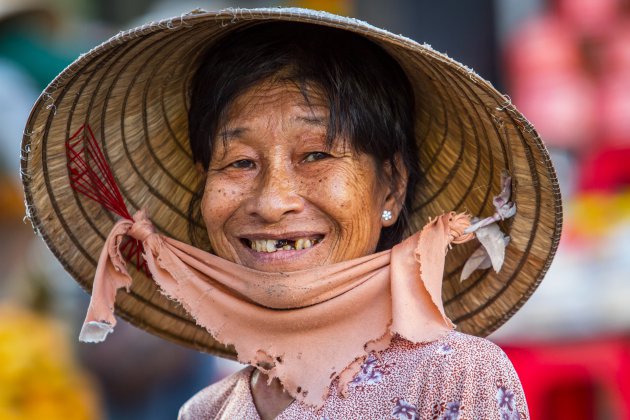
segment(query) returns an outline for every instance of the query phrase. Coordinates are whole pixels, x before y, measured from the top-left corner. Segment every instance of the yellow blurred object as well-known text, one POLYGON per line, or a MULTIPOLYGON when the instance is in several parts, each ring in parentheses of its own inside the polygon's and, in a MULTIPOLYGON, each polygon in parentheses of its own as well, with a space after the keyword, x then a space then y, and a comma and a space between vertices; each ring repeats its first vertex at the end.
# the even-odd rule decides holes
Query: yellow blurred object
POLYGON ((601 236, 605 235, 620 224, 630 222, 630 190, 616 193, 594 192, 578 194, 567 206, 568 216, 568 223, 574 232, 580 235, 591 236, 601 236))
POLYGON ((349 0, 300 0, 291 2, 294 6, 306 8, 316 10, 325 11, 336 14, 347 16, 351 16, 353 11, 353 1, 349 0))
POLYGON ((26 419, 67 420, 101 419, 100 405, 95 388, 90 380, 79 368, 72 358, 73 354, 67 343, 67 338, 60 327, 53 321, 24 309, 8 304, 0 304, 0 420, 26 419))
POLYGON ((25 212, 24 207, 24 201, 22 192, 17 183, 14 179, 4 174, 0 174, 0 221, 9 220, 21 220, 24 216, 25 212))

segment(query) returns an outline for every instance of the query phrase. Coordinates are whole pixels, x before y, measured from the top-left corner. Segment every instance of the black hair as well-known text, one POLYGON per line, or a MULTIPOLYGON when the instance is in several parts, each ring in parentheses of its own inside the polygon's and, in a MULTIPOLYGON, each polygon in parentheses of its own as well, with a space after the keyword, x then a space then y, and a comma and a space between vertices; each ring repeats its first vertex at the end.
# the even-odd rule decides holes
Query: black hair
MULTIPOLYGON (((242 94, 259 83, 278 76, 297 85, 308 102, 308 87, 316 87, 329 104, 329 119, 327 138, 329 146, 340 137, 346 138, 353 150, 368 154, 374 158, 378 167, 389 164, 392 169, 392 182, 396 185, 402 175, 395 160, 399 157, 408 177, 404 208, 394 225, 382 229, 377 251, 387 249, 400 242, 408 224, 408 210, 414 201, 416 187, 420 175, 414 131, 415 107, 413 89, 400 65, 378 45, 359 35, 340 29, 296 22, 275 22, 258 24, 230 32, 210 46, 200 57, 199 66, 192 80, 190 93, 189 136, 193 159, 207 171, 210 163, 213 145, 230 105, 242 94)), ((194 240, 194 222, 198 219, 202 189, 192 199, 189 208, 189 230, 194 240)))

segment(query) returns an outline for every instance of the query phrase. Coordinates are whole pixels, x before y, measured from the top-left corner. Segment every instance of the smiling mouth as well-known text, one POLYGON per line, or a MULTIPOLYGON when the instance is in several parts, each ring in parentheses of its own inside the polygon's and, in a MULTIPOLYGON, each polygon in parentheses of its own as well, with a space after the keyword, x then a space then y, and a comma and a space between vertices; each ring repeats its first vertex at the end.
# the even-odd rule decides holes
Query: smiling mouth
POLYGON ((309 237, 293 239, 254 239, 250 240, 245 238, 241 239, 244 245, 257 252, 270 253, 281 251, 301 250, 310 248, 321 242, 324 236, 317 236, 315 237, 309 237))

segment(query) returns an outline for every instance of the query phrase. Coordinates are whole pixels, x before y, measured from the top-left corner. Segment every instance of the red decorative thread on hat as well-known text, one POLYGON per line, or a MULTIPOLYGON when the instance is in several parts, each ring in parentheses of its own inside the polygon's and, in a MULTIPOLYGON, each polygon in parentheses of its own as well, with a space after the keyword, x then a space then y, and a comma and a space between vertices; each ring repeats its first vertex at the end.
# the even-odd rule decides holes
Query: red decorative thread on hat
MULTIPOLYGON (((100 204, 106 209, 125 219, 133 220, 131 215, 127 209, 124 200, 105 157, 95 137, 91 128, 88 124, 84 124, 65 142, 70 184, 72 189, 100 204)), ((139 269, 149 275, 148 267, 142 256, 143 250, 141 242, 135 239, 127 238, 120 248, 121 252, 127 261, 131 262, 139 269)))

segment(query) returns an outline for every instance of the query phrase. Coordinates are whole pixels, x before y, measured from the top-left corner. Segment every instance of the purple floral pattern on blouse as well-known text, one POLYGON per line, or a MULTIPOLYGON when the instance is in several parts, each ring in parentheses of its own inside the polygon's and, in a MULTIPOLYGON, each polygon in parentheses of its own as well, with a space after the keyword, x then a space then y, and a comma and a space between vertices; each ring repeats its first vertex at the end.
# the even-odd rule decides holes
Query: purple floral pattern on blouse
POLYGON ((447 343, 444 344, 438 347, 437 352, 438 354, 445 355, 450 355, 454 351, 451 345, 447 343))
POLYGON ((397 420, 415 420, 418 414, 416 406, 408 402, 403 399, 396 398, 392 401, 396 404, 395 405, 391 413, 392 417, 397 420))
POLYGON ((395 363, 386 364, 379 361, 379 360, 374 354, 370 354, 362 365, 360 371, 358 372, 350 383, 350 386, 354 387, 360 390, 366 385, 372 385, 380 383, 385 375, 388 375, 395 363))
POLYGON ((500 382, 497 382, 497 388, 496 399, 499 409, 500 416, 501 420, 518 420, 525 417, 521 415, 516 408, 515 395, 513 391, 507 388, 500 382))
POLYGON ((464 408, 459 401, 451 401, 449 402, 443 402, 435 404, 432 411, 433 413, 432 419, 437 420, 458 420, 460 415, 460 411, 464 408))
POLYGON ((451 402, 447 403, 446 409, 442 417, 442 420, 456 420, 459 418, 460 412, 460 403, 456 401, 451 402))

